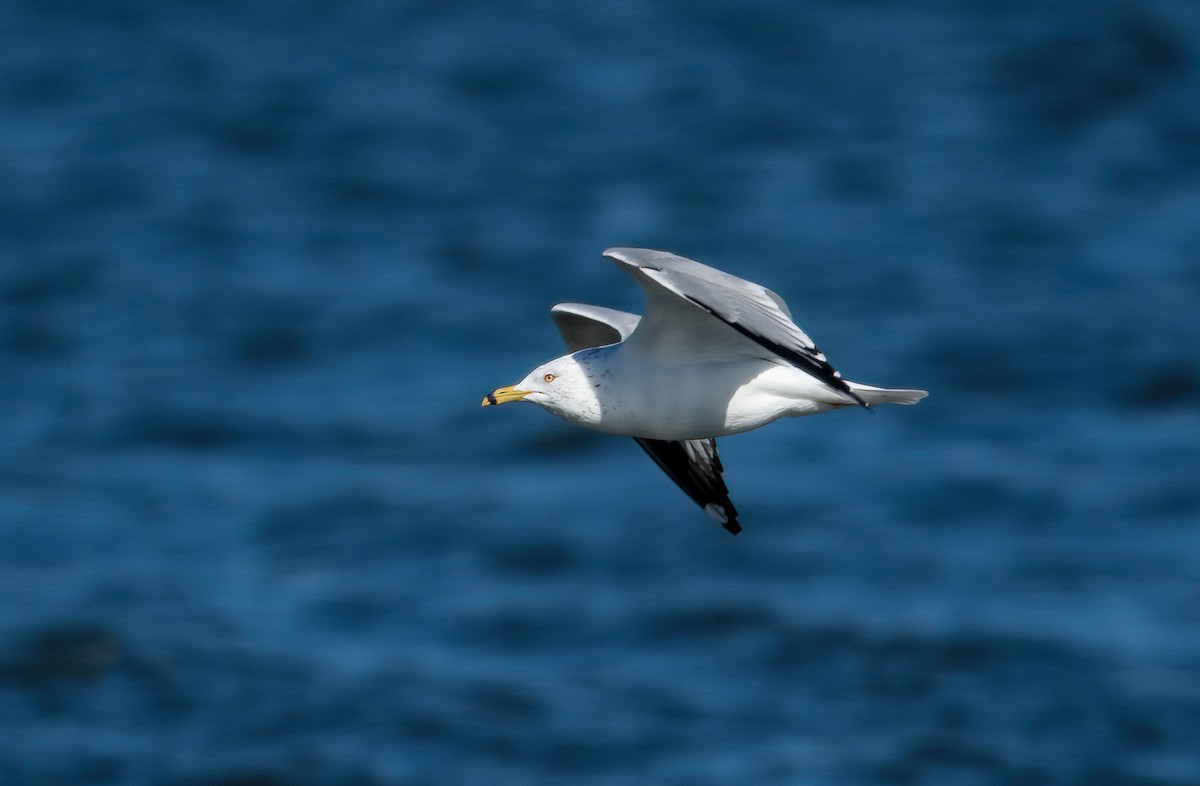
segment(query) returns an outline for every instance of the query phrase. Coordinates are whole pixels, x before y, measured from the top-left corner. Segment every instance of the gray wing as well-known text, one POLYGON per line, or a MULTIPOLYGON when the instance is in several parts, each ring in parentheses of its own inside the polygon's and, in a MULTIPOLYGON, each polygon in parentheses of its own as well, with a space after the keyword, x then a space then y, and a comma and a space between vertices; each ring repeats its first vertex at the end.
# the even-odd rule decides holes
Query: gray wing
POLYGON ((633 340, 666 346, 685 346, 688 351, 699 351, 705 343, 712 344, 714 353, 738 352, 738 343, 721 325, 726 326, 754 345, 803 370, 860 405, 867 406, 849 387, 809 337, 792 320, 781 298, 765 287, 669 252, 631 248, 610 248, 603 253, 632 275, 647 294, 647 309, 633 340))
POLYGON ((613 309, 578 303, 561 303, 552 307, 551 313, 567 347, 570 352, 621 342, 629 336, 639 323, 640 317, 634 314, 613 309))
MULTIPOLYGON (((733 534, 741 532, 736 509, 731 502, 723 477, 723 468, 719 459, 715 438, 685 441, 669 441, 635 438, 635 440, 668 476, 711 517, 733 534)), ((552 316, 569 351, 617 343, 629 337, 640 322, 638 315, 603 307, 574 303, 561 303, 551 309, 552 316)))

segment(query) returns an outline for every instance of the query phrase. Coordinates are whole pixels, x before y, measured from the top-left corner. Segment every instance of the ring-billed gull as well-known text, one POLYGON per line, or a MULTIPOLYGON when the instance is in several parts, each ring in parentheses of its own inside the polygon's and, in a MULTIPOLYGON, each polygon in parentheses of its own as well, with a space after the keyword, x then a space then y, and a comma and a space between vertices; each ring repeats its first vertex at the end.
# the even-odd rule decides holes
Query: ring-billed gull
POLYGON ((714 438, 752 430, 782 417, 799 417, 848 406, 868 407, 881 403, 913 404, 928 394, 924 390, 879 388, 842 379, 815 344, 793 321, 785 302, 771 290, 670 252, 631 248, 612 248, 603 252, 638 281, 648 298, 644 316, 596 306, 562 302, 551 311, 570 353, 538 366, 516 385, 498 388, 483 399, 483 407, 522 400, 534 403, 568 422, 607 433, 633 437, 650 456, 705 511, 734 535, 742 530, 725 484, 714 438))

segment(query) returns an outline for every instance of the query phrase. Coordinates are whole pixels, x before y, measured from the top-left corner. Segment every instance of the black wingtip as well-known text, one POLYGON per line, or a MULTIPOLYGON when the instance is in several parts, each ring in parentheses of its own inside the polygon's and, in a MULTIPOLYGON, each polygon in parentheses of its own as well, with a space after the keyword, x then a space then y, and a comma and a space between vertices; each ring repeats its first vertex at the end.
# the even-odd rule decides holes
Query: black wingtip
POLYGON ((722 525, 731 535, 736 536, 742 531, 742 528, 736 520, 728 521, 722 525))

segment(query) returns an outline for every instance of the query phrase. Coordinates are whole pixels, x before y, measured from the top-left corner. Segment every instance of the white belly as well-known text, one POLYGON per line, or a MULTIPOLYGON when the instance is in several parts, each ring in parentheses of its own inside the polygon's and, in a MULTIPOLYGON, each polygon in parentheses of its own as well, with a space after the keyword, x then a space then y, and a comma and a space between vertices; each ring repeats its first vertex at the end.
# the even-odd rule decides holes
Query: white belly
POLYGON ((665 440, 701 439, 739 433, 757 428, 785 416, 793 417, 826 411, 839 405, 837 394, 804 371, 770 361, 740 358, 732 362, 713 365, 613 364, 597 382, 596 394, 602 411, 599 422, 583 424, 608 433, 665 440))
POLYGON ((755 429, 782 417, 797 417, 825 412, 847 405, 847 400, 811 375, 795 367, 773 364, 761 372, 752 382, 739 388, 729 402, 726 412, 726 435, 755 429))

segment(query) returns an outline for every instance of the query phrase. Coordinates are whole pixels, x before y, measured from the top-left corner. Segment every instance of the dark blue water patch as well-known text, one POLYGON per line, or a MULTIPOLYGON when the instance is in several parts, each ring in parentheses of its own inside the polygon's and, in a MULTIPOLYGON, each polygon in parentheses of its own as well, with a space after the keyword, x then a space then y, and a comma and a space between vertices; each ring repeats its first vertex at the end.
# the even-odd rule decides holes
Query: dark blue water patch
POLYGON ((15 73, 5 82, 3 99, 5 104, 21 109, 46 109, 70 104, 81 97, 82 89, 81 81, 77 72, 60 64, 47 64, 30 65, 20 71, 15 73))
POLYGON ((1153 368, 1138 370, 1125 384, 1120 397, 1123 403, 1131 408, 1150 409, 1200 408, 1200 371, 1194 363, 1181 359, 1167 362, 1153 368))
POLYGON ((204 451, 242 446, 252 446, 260 449, 266 446, 281 449, 298 446, 307 441, 307 435, 284 424, 274 423, 256 423, 228 413, 197 411, 165 411, 145 410, 129 415, 113 425, 106 442, 112 446, 165 446, 177 449, 204 451))
POLYGON ((43 629, 29 634, 23 642, 7 654, 7 660, 0 668, 0 677, 8 681, 18 681, 27 684, 46 684, 52 682, 91 682, 111 669, 122 656, 123 645, 112 631, 97 625, 72 625, 43 629))
MULTIPOLYGON (((366 489, 358 490, 349 489, 324 499, 301 501, 269 512, 257 527, 256 538, 273 569, 284 573, 299 572, 335 565, 340 568, 359 569, 390 560, 400 560, 420 518, 424 518, 421 513, 366 489)), ((429 525, 436 528, 436 519, 430 518, 429 525)))
POLYGON ((1107 587, 1118 585, 1133 575, 1162 568, 1147 563, 1154 561, 1135 554, 1125 554, 1120 563, 1116 564, 1110 559, 1100 559, 1096 557, 1081 557, 1076 554, 1077 548, 1070 544, 1065 544, 1057 548, 1047 548, 1045 555, 1027 555, 1012 567, 1012 577, 1026 587, 1035 590, 1044 590, 1061 595, 1101 592, 1107 587))
POLYGON ((11 307, 34 307, 94 294, 101 283, 102 265, 98 257, 55 254, 41 258, 36 265, 11 266, 0 279, 0 298, 11 307))
POLYGON ((237 340, 235 352, 240 361, 251 367, 294 365, 306 361, 313 352, 313 342, 303 329, 291 324, 276 324, 256 327, 249 329, 237 340))
POLYGON ((264 85, 253 95, 229 108, 228 114, 214 122, 213 136, 232 153, 253 158, 268 158, 290 155, 302 141, 307 126, 311 126, 318 102, 315 86, 297 79, 281 79, 264 85))
POLYGON ((195 298, 182 309, 180 328, 197 337, 207 346, 215 345, 225 361, 248 370, 269 370, 291 367, 316 366, 327 358, 322 354, 332 351, 332 333, 329 315, 294 297, 233 291, 224 291, 219 299, 195 298))
POLYGON ((491 611, 484 619, 467 619, 457 635, 465 644, 508 653, 520 652, 533 653, 544 653, 549 648, 576 645, 579 639, 579 635, 565 632, 570 627, 570 614, 561 614, 551 618, 540 611, 528 611, 517 609, 491 611))
POLYGON ((773 628, 780 622, 774 610, 739 599, 707 598, 692 605, 680 607, 660 609, 647 614, 639 624, 637 633, 651 642, 669 644, 696 640, 705 641, 724 641, 735 647, 734 641, 742 636, 753 635, 773 628))
MULTIPOLYGON (((250 768, 240 771, 235 768, 227 769, 223 772, 218 772, 211 775, 183 779, 170 782, 172 786, 297 786, 305 781, 267 770, 250 768)), ((367 784, 371 781, 348 780, 344 783, 356 783, 367 784)))
POLYGON ((896 513, 901 517, 932 528, 960 526, 963 521, 978 521, 997 519, 1005 521, 1044 519, 1063 509, 1064 497, 1049 487, 1023 487, 1004 477, 978 477, 974 478, 942 479, 935 487, 925 489, 909 498, 907 505, 896 513))
POLYGON ((574 545, 565 539, 549 540, 540 537, 535 539, 527 538, 496 542, 485 552, 484 557, 490 568, 513 575, 540 578, 551 578, 564 575, 579 567, 583 558, 574 545))
POLYGON ((13 314, 0 325, 0 347, 12 354, 42 361, 68 360, 79 349, 79 342, 76 336, 64 332, 49 315, 26 314, 13 314))
POLYGON ((47 625, 31 630, 10 632, 12 643, 0 668, 0 683, 14 701, 9 705, 14 717, 58 718, 68 722, 108 722, 123 724, 135 713, 140 713, 146 722, 173 722, 196 705, 183 687, 173 681, 171 671, 136 645, 118 626, 104 620, 47 625))
POLYGON ((1185 38, 1152 14, 1119 11, 1114 7, 1081 24, 1074 18, 1055 19, 1040 39, 1028 41, 1008 54, 999 69, 1015 94, 1027 101, 1034 114, 1035 125, 1069 131, 1117 112, 1142 99, 1184 71, 1192 56, 1185 38))
POLYGON ((99 753, 85 754, 74 752, 60 758, 51 765, 36 769, 29 769, 19 765, 13 766, 0 765, 0 774, 15 783, 30 782, 48 782, 114 784, 125 782, 129 777, 128 769, 119 756, 109 753, 99 753))
MULTIPOLYGON (((215 451, 233 451, 248 455, 270 456, 325 455, 357 456, 372 461, 402 461, 412 457, 428 455, 430 435, 394 430, 392 423, 376 425, 365 419, 349 418, 343 421, 320 424, 299 421, 292 415, 263 411, 270 403, 228 409, 214 406, 161 409, 149 403, 143 403, 115 416, 95 434, 97 448, 108 451, 152 452, 161 449, 211 454, 215 451)), ((289 381, 280 381, 278 385, 290 385, 289 381)))
POLYGON ((899 761, 885 763, 872 768, 872 775, 883 783, 945 783, 949 784, 1044 783, 1046 777, 1033 768, 1011 767, 995 752, 959 739, 949 734, 932 734, 914 743, 899 761))
POLYGON ((921 363, 938 370, 948 389, 964 394, 995 396, 1011 395, 1018 390, 1028 391, 1040 386, 1042 379, 1037 369, 1030 365, 1032 358, 1009 344, 1010 339, 992 338, 966 335, 943 341, 941 346, 928 347, 921 363))
POLYGON ((370 635, 403 618, 403 612, 398 612, 394 604, 394 598, 385 593, 372 593, 347 589, 344 595, 330 593, 315 602, 308 604, 304 610, 305 622, 338 635, 349 636, 370 635))
POLYGON ((547 719, 548 709, 537 696, 532 693, 529 687, 516 684, 505 684, 494 681, 489 681, 466 688, 465 704, 469 705, 484 723, 503 722, 501 723, 538 724, 547 719))
MULTIPOLYGON (((990 777, 1021 771, 1052 783, 1075 768, 1066 761, 1096 762, 1120 756, 1120 750, 1153 748, 1156 732, 1137 723, 1127 723, 1127 707, 1114 705, 1114 696, 1123 692, 1107 677, 1108 665, 1050 643, 988 637, 967 637, 930 641, 902 636, 877 638, 872 634, 842 628, 796 631, 781 639, 770 663, 782 669, 800 668, 833 697, 846 690, 865 691, 874 698, 863 720, 869 724, 909 715, 925 718, 897 751, 875 765, 885 782, 932 778, 944 766, 990 777), (1040 741, 1024 756, 1012 757, 1010 733, 1030 733, 1040 741), (971 697, 982 690, 992 697, 983 711, 971 697), (992 733, 1002 727, 1010 732, 992 733)), ((1133 698, 1115 699, 1118 705, 1133 698)))

